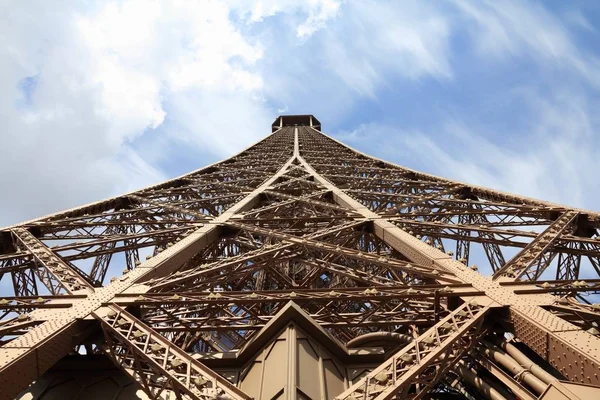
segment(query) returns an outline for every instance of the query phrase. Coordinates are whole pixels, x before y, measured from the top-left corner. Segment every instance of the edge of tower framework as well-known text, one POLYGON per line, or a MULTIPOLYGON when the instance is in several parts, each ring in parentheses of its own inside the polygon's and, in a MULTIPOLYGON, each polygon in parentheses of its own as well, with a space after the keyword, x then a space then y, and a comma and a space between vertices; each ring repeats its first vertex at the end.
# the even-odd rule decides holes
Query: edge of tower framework
POLYGON ((337 143, 359 154, 374 160, 378 161, 424 176, 448 182, 463 185, 478 190, 492 192, 502 196, 507 196, 519 198, 531 202, 539 203, 537 205, 543 205, 564 208, 576 211, 583 214, 592 215, 597 219, 598 223, 600 223, 600 211, 594 211, 542 200, 513 193, 506 192, 491 188, 458 181, 442 177, 416 170, 382 159, 373 156, 362 152, 338 140, 316 128, 308 126, 308 127, 332 140, 337 143))
POLYGON ((111 197, 77 206, 72 208, 56 211, 56 212, 44 215, 25 221, 10 225, 4 227, 0 226, 0 231, 8 230, 28 224, 44 219, 59 215, 64 213, 71 212, 101 204, 108 201, 133 194, 145 190, 151 189, 158 186, 184 178, 189 175, 193 174, 214 166, 226 160, 237 156, 264 141, 283 128, 280 128, 257 141, 251 144, 237 153, 225 159, 222 159, 210 164, 176 177, 145 187, 111 197))
MULTIPOLYGON (((479 190, 493 192, 499 195, 515 197, 528 201, 548 206, 566 208, 586 214, 595 216, 600 224, 600 211, 594 211, 556 203, 546 201, 521 195, 472 184, 457 181, 416 170, 364 153, 338 140, 314 127, 316 126, 303 125, 325 136, 337 143, 355 152, 371 159, 385 163, 424 176, 444 181, 464 185, 479 190)), ((7 230, 65 213, 72 212, 99 204, 144 190, 151 189, 158 186, 184 178, 189 175, 193 174, 214 166, 225 160, 220 160, 184 174, 156 184, 141 188, 115 196, 77 206, 72 208, 61 210, 25 221, 3 227, 0 227, 0 231, 7 230)), ((235 157, 266 140, 272 135, 280 131, 285 126, 280 127, 264 137, 235 154, 228 158, 235 157)), ((313 117, 318 123, 318 121, 312 114, 302 115, 308 117, 313 117)), ((286 115, 281 115, 276 118, 274 123, 286 115)))

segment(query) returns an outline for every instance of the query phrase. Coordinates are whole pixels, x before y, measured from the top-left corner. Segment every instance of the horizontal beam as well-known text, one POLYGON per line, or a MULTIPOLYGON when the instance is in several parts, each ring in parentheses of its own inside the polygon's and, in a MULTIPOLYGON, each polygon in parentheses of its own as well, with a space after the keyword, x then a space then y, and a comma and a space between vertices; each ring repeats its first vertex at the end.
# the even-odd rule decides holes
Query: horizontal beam
POLYGON ((279 291, 258 291, 252 292, 242 291, 204 292, 180 291, 164 293, 132 292, 117 294, 112 301, 120 305, 138 305, 185 304, 189 305, 200 304, 215 304, 236 302, 252 304, 268 302, 289 301, 300 302, 305 301, 316 302, 366 300, 420 299, 437 296, 442 297, 475 296, 484 295, 484 292, 475 290, 468 284, 451 284, 449 285, 428 285, 404 287, 375 286, 359 288, 336 288, 331 290, 309 289, 287 289, 279 291))

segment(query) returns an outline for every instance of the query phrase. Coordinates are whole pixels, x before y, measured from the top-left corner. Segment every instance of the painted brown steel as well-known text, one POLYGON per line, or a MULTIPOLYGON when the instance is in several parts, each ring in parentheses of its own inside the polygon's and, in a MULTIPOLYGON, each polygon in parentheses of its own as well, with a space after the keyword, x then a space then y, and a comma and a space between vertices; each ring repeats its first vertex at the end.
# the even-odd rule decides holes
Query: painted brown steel
POLYGON ((367 400, 375 399, 380 400, 406 396, 411 384, 418 380, 423 385, 417 393, 410 396, 416 399, 425 395, 444 375, 446 370, 450 368, 477 342, 483 318, 489 310, 489 306, 484 307, 471 300, 450 314, 420 336, 343 393, 335 398, 341 400, 361 398, 367 400), (431 373, 420 376, 427 368, 436 365, 435 373, 431 373))
MULTIPOLYGON (((499 284, 483 277, 477 272, 467 268, 461 263, 453 261, 451 257, 419 240, 410 234, 398 228, 359 203, 316 172, 307 161, 303 161, 306 168, 314 173, 315 178, 331 189, 337 202, 356 210, 366 217, 372 219, 375 226, 375 232, 394 248, 406 255, 413 261, 424 264, 431 262, 442 270, 454 272, 457 277, 473 284, 476 288, 486 291, 487 295, 501 304, 511 305, 511 313, 516 331, 524 342, 529 345, 542 357, 562 372, 569 374, 569 379, 583 383, 600 384, 600 375, 590 372, 595 368, 600 368, 600 340, 595 336, 585 332, 536 305, 555 301, 552 297, 545 299, 541 294, 534 298, 529 298, 526 302, 510 291, 502 291, 499 284), (559 358, 550 356, 547 345, 540 347, 535 345, 540 339, 560 343, 561 349, 568 349, 570 356, 559 358), (573 361, 577 357, 585 358, 586 362, 573 372, 573 361), (535 337, 529 333, 538 332, 535 337), (589 346, 590 341, 595 345, 589 346)), ((578 214, 575 210, 564 213, 566 221, 560 221, 561 226, 548 231, 548 235, 555 235, 549 240, 555 240, 556 233, 560 234, 578 214)), ((326 141, 322 135, 315 133, 308 136, 322 141, 326 141)), ((326 149, 325 143, 319 143, 320 147, 326 149)))
MULTIPOLYGON (((346 393, 360 393, 368 398, 414 397, 454 388, 441 374, 472 356, 481 365, 500 380, 491 385, 510 397, 510 390, 530 396, 495 360, 497 353, 485 350, 479 335, 496 330, 510 332, 569 381, 599 385, 600 349, 597 325, 600 307, 586 300, 586 295, 600 292, 597 279, 581 279, 593 272, 600 277, 600 214, 482 188, 417 172, 364 155, 321 133, 318 119, 308 116, 280 116, 273 125, 273 134, 232 158, 158 185, 0 230, 0 275, 11 274, 15 295, 0 299, 0 382, 12 384, 1 396, 10 398, 80 344, 95 327, 88 322, 94 315, 104 328, 104 339, 98 345, 153 398, 168 392, 192 398, 209 398, 217 393, 197 390, 209 381, 227 388, 230 398, 245 397, 210 368, 219 366, 220 357, 247 347, 257 349, 254 340, 277 324, 278 315, 291 302, 334 343, 340 344, 339 356, 357 361, 364 352, 372 362, 386 352, 360 349, 350 354, 344 345, 378 330, 416 338, 411 350, 401 350, 378 366, 367 366, 362 378, 349 375, 334 381, 347 382, 346 393), (177 352, 176 365, 162 362, 140 342, 145 337, 177 352), (212 364, 198 376, 180 373, 184 365, 197 365, 190 352, 212 364), (473 264, 479 250, 498 280, 484 277, 473 264), (104 283, 105 276, 117 264, 124 274, 104 283), (59 296, 39 296, 37 289, 43 285, 59 296), (543 281, 544 272, 554 268, 555 281, 543 281), (111 318, 106 312, 112 308, 128 318, 111 318), (507 249, 519 253, 506 263, 507 249), (495 315, 483 322, 483 314, 473 308, 495 315), (498 304, 490 310, 478 304, 498 304), (425 335, 435 331, 438 339, 425 335)), ((461 390, 480 385, 464 370, 461 390)), ((320 376, 321 397, 331 398, 342 394, 325 392, 327 378, 320 376)), ((308 396, 289 388, 283 392, 287 399, 308 396)), ((325 375, 324 358, 318 355, 318 369, 325 375)), ((549 376, 535 363, 535 376, 549 376)), ((238 370, 239 383, 250 383, 238 370)), ((551 387, 567 392, 559 381, 551 387)), ((539 393, 541 386, 529 378, 539 393)))
MULTIPOLYGON (((72 312, 60 314, 60 319, 53 315, 48 315, 45 319, 51 319, 29 331, 20 337, 3 346, 0 361, 0 378, 12 384, 1 394, 7 398, 12 398, 32 381, 70 351, 72 346, 71 338, 67 335, 77 331, 77 319, 86 317, 103 303, 107 302, 117 293, 121 292, 129 287, 136 281, 156 273, 159 268, 166 269, 165 273, 179 266, 182 262, 207 244, 208 239, 218 228, 218 224, 227 220, 236 211, 242 210, 249 206, 261 190, 257 189, 235 205, 233 209, 216 218, 213 224, 204 225, 193 234, 189 235, 168 250, 151 259, 126 275, 107 286, 98 290, 80 303, 72 312), (19 374, 24 369, 31 371, 29 375, 19 374), (58 340, 61 346, 55 346, 58 340), (40 360, 40 354, 45 355, 40 360)), ((265 187, 279 175, 275 174, 264 183, 265 187)), ((291 163, 289 157, 287 162, 279 169, 281 174, 285 167, 291 163)), ((75 212, 82 212, 78 208, 75 212)))
POLYGON ((206 400, 213 399, 225 396, 233 400, 251 399, 248 396, 221 376, 208 368, 155 332, 132 315, 114 304, 107 309, 93 314, 101 320, 106 339, 107 346, 106 351, 116 364, 130 373, 157 399, 174 392, 178 398, 183 394, 191 397, 206 400), (135 361, 133 364, 126 364, 127 358, 131 355, 135 361), (148 369, 144 370, 140 368, 141 363, 140 358, 148 369), (157 373, 162 378, 158 381, 152 379, 157 373))

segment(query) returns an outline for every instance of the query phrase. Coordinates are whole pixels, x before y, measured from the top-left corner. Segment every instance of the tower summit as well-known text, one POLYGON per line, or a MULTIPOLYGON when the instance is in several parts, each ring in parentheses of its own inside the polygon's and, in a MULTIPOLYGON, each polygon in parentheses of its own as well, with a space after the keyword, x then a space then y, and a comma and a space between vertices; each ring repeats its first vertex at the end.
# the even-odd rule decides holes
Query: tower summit
POLYGON ((272 133, 284 127, 295 126, 306 126, 311 127, 317 130, 321 130, 321 124, 317 118, 312 115, 281 115, 273 122, 272 127, 272 133))
POLYGON ((474 399, 588 399, 600 395, 600 353, 598 293, 600 289, 600 214, 436 177, 365 155, 321 133, 321 124, 313 115, 289 115, 276 118, 269 136, 231 158, 155 186, 0 229, 0 278, 12 283, 13 291, 0 297, 0 399, 141 398, 164 399, 474 399))

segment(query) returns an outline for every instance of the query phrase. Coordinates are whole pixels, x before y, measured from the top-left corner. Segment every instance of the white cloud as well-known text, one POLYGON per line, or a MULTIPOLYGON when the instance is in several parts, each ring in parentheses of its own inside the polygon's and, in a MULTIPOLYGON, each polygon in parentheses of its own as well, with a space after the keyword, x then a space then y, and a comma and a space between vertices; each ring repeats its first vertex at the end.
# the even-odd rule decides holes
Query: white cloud
POLYGON ((592 24, 584 15, 581 10, 577 9, 570 9, 565 12, 565 20, 572 25, 578 28, 582 28, 591 32, 596 32, 596 30, 592 24))
MULTIPOLYGON (((294 17, 289 14, 278 14, 271 25, 265 26, 260 35, 264 48, 271 50, 257 65, 266 83, 263 88, 263 94, 280 108, 289 108, 291 113, 313 113, 325 121, 344 121, 357 111, 353 108, 362 101, 377 103, 378 92, 393 90, 397 82, 417 83, 431 79, 447 82, 453 77, 450 61, 452 28, 450 19, 443 9, 439 9, 428 3, 409 0, 401 2, 380 2, 368 1, 344 1, 320 29, 311 30, 312 34, 298 38, 298 27, 306 25, 310 10, 306 10, 299 16, 294 17)), ((315 16, 322 8, 314 7, 312 12, 315 16)))
MULTIPOLYGON (((0 7, 0 115, 4 124, 0 140, 10 145, 0 147, 0 171, 0 186, 14 188, 10 197, 3 197, 0 225, 115 194, 162 179, 166 175, 155 167, 179 145, 198 155, 228 156, 266 134, 278 108, 291 113, 313 113, 326 122, 343 120, 364 100, 376 105, 379 94, 399 81, 415 83, 433 78, 444 84, 453 78, 453 34, 464 26, 477 41, 483 54, 519 56, 531 53, 540 60, 551 60, 585 77, 588 81, 600 83, 597 58, 576 48, 568 29, 540 6, 509 3, 501 8, 492 2, 481 6, 456 0, 457 8, 412 0, 393 2, 327 0, 197 1, 149 2, 138 0, 126 0, 97 3, 43 3, 32 1, 4 1, 0 7)), ((554 162, 572 159, 575 148, 545 145, 554 162)), ((531 161, 530 181, 540 181, 535 168, 545 167, 544 161, 531 161)), ((445 127, 455 135, 468 129, 459 123, 445 127)), ((510 161, 512 155, 491 147, 510 161)), ((548 111, 544 127, 553 125, 548 111)), ((554 120, 553 136, 562 127, 554 120)), ((543 114, 544 104, 539 103, 538 117, 543 114)), ((206 164, 201 156, 196 167, 206 164)), ((481 180, 497 173, 491 170, 481 180)))
POLYGON ((347 87, 352 88, 360 94, 375 97, 376 90, 385 85, 394 77, 404 77, 410 79, 417 79, 430 76, 441 79, 446 79, 452 76, 449 60, 449 43, 450 31, 447 18, 440 11, 421 2, 405 1, 400 8, 396 4, 365 1, 349 3, 342 12, 343 16, 337 25, 322 33, 317 57, 325 62, 327 68, 331 69, 347 87))
POLYGON ((274 119, 273 112, 266 107, 261 100, 248 95, 242 96, 233 91, 216 91, 191 91, 181 92, 171 97, 167 103, 174 125, 167 133, 172 141, 182 144, 198 152, 202 152, 209 148, 221 158, 228 157, 257 141, 270 132, 270 126, 274 119))
MULTIPOLYGON (((132 145, 132 141, 164 123, 167 103, 180 105, 183 111, 172 108, 174 114, 182 115, 188 110, 208 118, 191 118, 181 123, 190 128, 179 133, 179 140, 197 141, 210 151, 222 153, 224 148, 236 148, 239 144, 222 137, 210 138, 219 131, 251 117, 235 111, 236 105, 263 110, 263 103, 251 93, 262 86, 262 78, 248 68, 263 56, 260 45, 244 38, 229 20, 229 9, 220 2, 149 2, 132 0, 99 4, 91 8, 31 2, 5 2, 0 8, 0 112, 3 122, 0 157, 0 186, 11 188, 12 196, 3 196, 0 226, 137 188, 166 178, 164 174, 148 164, 132 145), (202 96, 202 101, 186 95, 191 91, 209 91, 219 97, 223 91, 229 94, 231 104, 217 104, 202 96), (19 87, 25 78, 33 76, 27 96, 19 87), (209 133, 204 124, 213 121, 209 133), (183 106, 183 98, 193 101, 183 106), (207 135, 199 139, 197 132, 207 135), (219 115, 222 123, 215 122, 219 115)), ((268 132, 268 123, 260 127, 262 132, 268 132)))
POLYGON ((288 17, 289 24, 295 31, 298 38, 305 38, 310 36, 327 25, 328 21, 336 17, 341 6, 347 0, 306 0, 302 1, 294 0, 259 0, 250 2, 246 0, 229 0, 227 1, 232 11, 240 15, 247 24, 253 24, 262 22, 267 18, 272 17, 277 15, 280 19, 283 16, 288 17))
MULTIPOLYGON (((469 22, 464 25, 470 30, 481 54, 497 57, 512 56, 526 56, 533 57, 541 63, 552 63, 563 68, 568 68, 580 74, 596 87, 600 87, 600 59, 594 55, 580 50, 568 29, 557 17, 546 10, 541 4, 535 2, 497 1, 471 2, 463 0, 453 1, 462 12, 462 17, 469 22)), ((579 18, 579 23, 585 24, 585 19, 579 18)), ((578 14, 573 14, 574 19, 578 14)))
POLYGON ((597 106, 580 96, 569 92, 562 92, 549 99, 533 92, 523 92, 524 109, 530 116, 530 123, 520 130, 508 132, 490 132, 483 121, 465 121, 455 117, 449 118, 435 131, 402 130, 391 126, 374 123, 363 125, 350 132, 341 132, 336 136, 358 147, 367 148, 370 153, 408 167, 464 182, 569 205, 592 209, 597 208, 596 200, 600 194, 600 188, 597 184, 596 162, 599 140, 595 134, 600 128, 600 122, 594 116, 593 111, 597 106))
POLYGON ((325 27, 328 21, 338 15, 341 4, 339 1, 331 0, 311 0, 306 3, 311 5, 307 19, 297 27, 296 31, 299 38, 306 38, 312 35, 319 30, 325 27))

